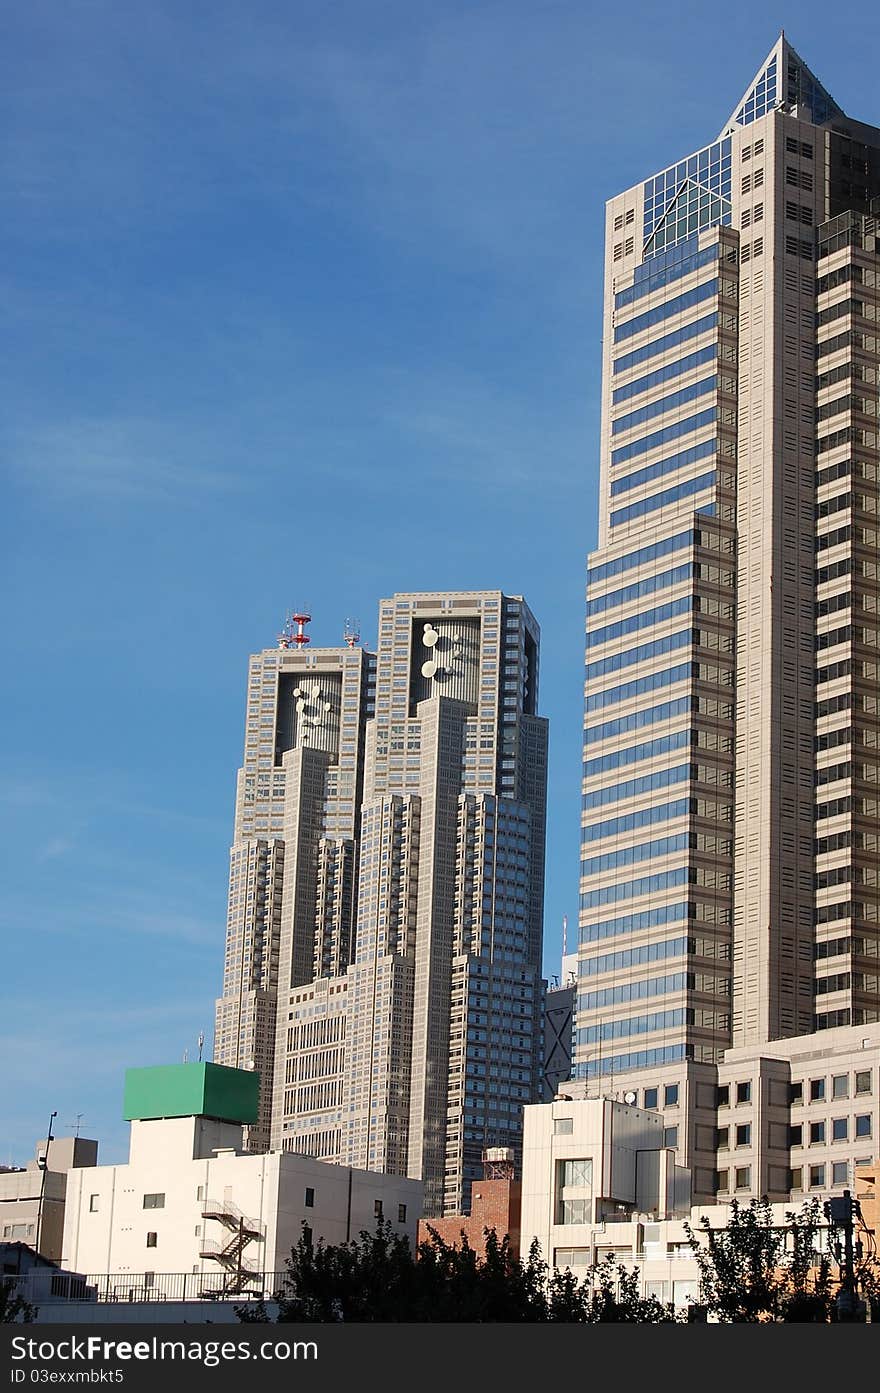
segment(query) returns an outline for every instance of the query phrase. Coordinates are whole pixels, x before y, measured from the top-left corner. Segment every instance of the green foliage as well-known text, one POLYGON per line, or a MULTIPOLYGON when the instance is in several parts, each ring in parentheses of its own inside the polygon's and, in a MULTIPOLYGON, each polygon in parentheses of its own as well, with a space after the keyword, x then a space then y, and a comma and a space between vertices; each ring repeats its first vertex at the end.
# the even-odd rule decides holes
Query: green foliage
POLYGON ((831 1303, 831 1278, 827 1256, 817 1256, 817 1238, 822 1219, 819 1204, 815 1199, 805 1204, 800 1212, 787 1211, 783 1227, 775 1223, 771 1206, 766 1199, 754 1199, 745 1207, 733 1199, 726 1228, 714 1230, 704 1216, 699 1227, 706 1240, 703 1246, 688 1223, 684 1227, 700 1272, 701 1298, 708 1311, 723 1323, 828 1321, 831 1303))
MULTIPOLYGON (((459 1244, 447 1244, 433 1228, 414 1255, 406 1238, 396 1233, 389 1222, 380 1220, 375 1233, 362 1232, 356 1240, 337 1245, 313 1244, 305 1233, 291 1253, 279 1302, 278 1322, 481 1322, 654 1323, 673 1321, 670 1311, 652 1298, 639 1298, 639 1272, 614 1265, 612 1258, 590 1270, 582 1283, 568 1270, 549 1273, 536 1239, 525 1261, 513 1255, 507 1235, 500 1240, 494 1230, 485 1230, 484 1253, 478 1254, 463 1232, 459 1244)), ((235 1307, 241 1321, 258 1322, 268 1320, 265 1306, 260 1302, 235 1307)))
POLYGON ((33 1306, 16 1292, 16 1283, 10 1279, 1 1279, 0 1284, 0 1323, 31 1323, 35 1318, 36 1311, 33 1306))

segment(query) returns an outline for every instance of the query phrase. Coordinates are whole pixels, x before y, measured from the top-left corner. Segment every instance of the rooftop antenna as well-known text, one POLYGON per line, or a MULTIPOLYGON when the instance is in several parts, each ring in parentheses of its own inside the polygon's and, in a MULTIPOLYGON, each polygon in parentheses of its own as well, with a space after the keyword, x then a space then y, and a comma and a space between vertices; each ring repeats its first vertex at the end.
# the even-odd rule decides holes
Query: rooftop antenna
POLYGON ((185 1048, 183 1054, 183 1063, 188 1063, 188 1048, 185 1048))
POLYGON ((562 927, 563 932, 562 941, 562 953, 563 959, 567 956, 567 940, 568 918, 567 914, 563 914, 562 927))
POLYGON ((344 641, 348 648, 352 649, 358 646, 360 642, 360 625, 358 620, 350 617, 346 617, 344 625, 343 634, 344 641))
POLYGON ((81 1121, 84 1115, 82 1112, 76 1114, 76 1118, 75 1122, 69 1122, 65 1125, 74 1129, 74 1135, 77 1139, 80 1133, 81 1121))
POLYGON ((282 630, 278 636, 278 646, 282 649, 299 648, 310 643, 310 637, 305 631, 305 627, 311 620, 310 607, 306 606, 287 613, 282 630))
POLYGON ((204 1031, 200 1031, 198 1037, 198 1061, 202 1063, 204 1041, 205 1039, 204 1031))

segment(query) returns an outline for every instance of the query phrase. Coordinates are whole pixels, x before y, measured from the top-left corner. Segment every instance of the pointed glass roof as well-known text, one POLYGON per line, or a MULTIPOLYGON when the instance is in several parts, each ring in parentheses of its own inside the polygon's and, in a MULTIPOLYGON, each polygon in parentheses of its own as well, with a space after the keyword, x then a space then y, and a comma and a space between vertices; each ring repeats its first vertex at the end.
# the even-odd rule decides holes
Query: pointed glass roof
POLYGON ((721 134, 726 135, 738 125, 745 126, 765 115, 770 110, 783 105, 800 119, 819 125, 845 114, 788 42, 783 32, 739 101, 721 134))

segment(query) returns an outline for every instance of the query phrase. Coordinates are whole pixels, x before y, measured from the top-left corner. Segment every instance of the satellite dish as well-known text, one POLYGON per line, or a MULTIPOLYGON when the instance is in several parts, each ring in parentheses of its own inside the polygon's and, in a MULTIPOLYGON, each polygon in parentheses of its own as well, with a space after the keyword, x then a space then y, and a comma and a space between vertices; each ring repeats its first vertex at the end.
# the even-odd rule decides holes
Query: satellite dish
POLYGON ((432 647, 437 643, 440 633, 429 624, 426 624, 424 629, 423 638, 423 643, 425 646, 432 647))
POLYGON ((637 1102, 637 1093, 631 1090, 624 1093, 623 1098, 624 1104, 633 1105, 637 1102))
POLYGON ((434 660, 428 660, 422 664, 421 671, 423 677, 428 678, 432 678, 437 671, 437 662, 434 660))

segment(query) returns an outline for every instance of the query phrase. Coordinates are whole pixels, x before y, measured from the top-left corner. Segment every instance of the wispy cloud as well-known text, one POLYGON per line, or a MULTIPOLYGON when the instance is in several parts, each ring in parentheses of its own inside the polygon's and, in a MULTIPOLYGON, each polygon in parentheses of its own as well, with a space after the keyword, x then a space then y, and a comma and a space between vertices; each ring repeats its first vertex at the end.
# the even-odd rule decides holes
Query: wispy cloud
POLYGON ((180 422, 159 422, 141 418, 105 418, 59 420, 50 425, 19 428, 8 436, 5 449, 10 470, 36 489, 49 489, 58 500, 82 495, 127 503, 168 502, 186 495, 203 497, 206 491, 232 494, 242 488, 241 474, 211 461, 217 444, 204 434, 187 430, 180 422))

